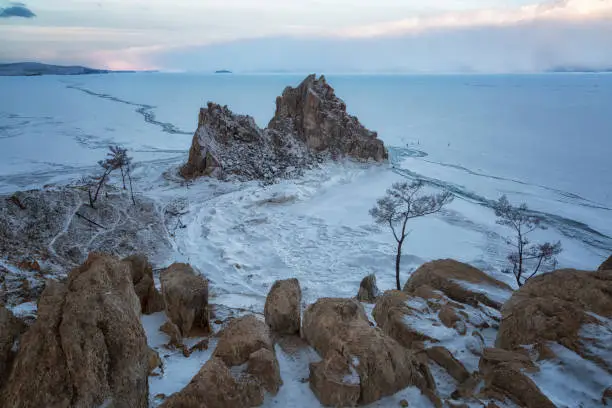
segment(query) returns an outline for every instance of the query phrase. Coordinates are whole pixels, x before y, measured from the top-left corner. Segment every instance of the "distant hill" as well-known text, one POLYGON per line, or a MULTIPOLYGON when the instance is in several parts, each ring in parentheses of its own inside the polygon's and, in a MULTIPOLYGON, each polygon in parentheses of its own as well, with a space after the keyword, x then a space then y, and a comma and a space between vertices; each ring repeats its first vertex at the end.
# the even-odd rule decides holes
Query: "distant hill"
POLYGON ((62 66, 31 62, 23 62, 19 63, 0 64, 0 76, 29 76, 52 75, 76 75, 99 74, 104 74, 114 72, 134 72, 132 71, 115 71, 95 69, 81 66, 62 66))
POLYGON ((217 70, 216 72, 215 70, 215 74, 230 74, 233 72, 229 70, 217 70))

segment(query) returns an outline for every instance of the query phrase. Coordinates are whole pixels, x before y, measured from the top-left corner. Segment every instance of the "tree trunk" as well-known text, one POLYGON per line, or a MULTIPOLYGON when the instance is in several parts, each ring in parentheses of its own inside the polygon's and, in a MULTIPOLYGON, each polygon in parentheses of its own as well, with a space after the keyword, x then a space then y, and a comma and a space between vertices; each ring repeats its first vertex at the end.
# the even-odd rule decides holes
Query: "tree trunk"
POLYGON ((398 240, 398 245, 396 259, 396 280, 397 290, 401 290, 400 275, 400 269, 401 255, 402 251, 403 239, 399 241, 398 240))

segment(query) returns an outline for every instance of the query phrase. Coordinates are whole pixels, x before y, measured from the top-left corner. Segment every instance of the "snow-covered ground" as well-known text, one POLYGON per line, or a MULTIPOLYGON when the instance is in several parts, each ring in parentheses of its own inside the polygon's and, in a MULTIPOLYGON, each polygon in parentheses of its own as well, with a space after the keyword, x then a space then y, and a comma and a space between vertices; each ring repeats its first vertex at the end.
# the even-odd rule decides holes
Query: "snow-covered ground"
MULTIPOLYGON (((612 104, 612 76, 586 76, 581 84, 575 77, 557 76, 557 80, 514 77, 412 78, 329 77, 330 82, 367 127, 377 129, 392 153, 390 163, 376 166, 337 161, 308 172, 303 178, 266 186, 255 183, 226 183, 202 178, 186 185, 172 175, 185 159, 197 121, 198 108, 208 100, 229 104, 237 113, 252 113, 260 126, 273 115, 274 99, 286 85, 297 83, 301 78, 286 76, 202 76, 148 74, 69 77, 0 78, 0 90, 11 98, 0 98, 0 192, 37 188, 52 183, 63 183, 97 171, 94 163, 104 157, 111 142, 126 146, 136 161, 134 176, 137 193, 157 202, 159 208, 177 200, 184 203, 181 220, 186 227, 172 231, 173 247, 156 268, 178 261, 189 262, 211 280, 212 303, 262 312, 266 294, 276 279, 299 278, 305 305, 323 296, 354 297, 362 277, 374 273, 382 290, 394 288, 395 241, 388 230, 374 225, 368 211, 393 182, 417 177, 454 192, 458 198, 439 215, 411 221, 402 261, 403 282, 411 271, 426 261, 448 257, 471 263, 514 287, 514 278, 502 273, 507 251, 504 237, 511 232, 496 224, 491 205, 502 193, 541 212, 550 228, 533 238, 562 241, 564 251, 559 258, 559 267, 596 268, 612 251, 612 163, 608 157, 612 147, 612 125, 603 107, 612 104)), ((271 406, 302 394, 303 407, 318 406, 306 383, 299 381, 307 375, 308 356, 299 359, 279 349, 278 353, 285 384, 277 397, 266 401, 271 406)), ((188 358, 170 358, 164 376, 152 379, 151 390, 168 394, 185 386, 211 352, 205 351, 188 358)), ((144 318, 151 342, 157 347, 164 341, 157 332, 162 315, 144 318)), ((403 397, 418 407, 419 392, 411 388, 375 406, 395 406, 403 397)), ((538 375, 560 369, 552 363, 538 375)), ((571 363, 573 357, 567 353, 560 356, 571 363)), ((21 312, 31 313, 29 304, 21 312)))

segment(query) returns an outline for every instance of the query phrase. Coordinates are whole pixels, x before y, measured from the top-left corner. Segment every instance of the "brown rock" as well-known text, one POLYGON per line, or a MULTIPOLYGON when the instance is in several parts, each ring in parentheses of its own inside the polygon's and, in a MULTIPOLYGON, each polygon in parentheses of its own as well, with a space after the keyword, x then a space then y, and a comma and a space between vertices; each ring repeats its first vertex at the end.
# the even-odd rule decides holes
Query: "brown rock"
POLYGON ((50 406, 57 407, 83 407, 100 406, 106 401, 112 401, 114 407, 125 407, 144 408, 148 406, 148 384, 149 352, 144 331, 139 320, 140 302, 135 293, 128 267, 115 258, 91 253, 85 264, 70 273, 66 284, 49 281, 39 301, 37 322, 21 337, 21 345, 5 389, 5 408, 50 406))
POLYGON ((348 114, 344 102, 335 96, 333 88, 329 86, 322 75, 318 80, 314 74, 309 76, 296 88, 287 87, 281 96, 277 98, 275 115, 267 127, 285 133, 293 133, 311 149, 317 152, 328 151, 336 152, 360 159, 381 161, 387 159, 388 154, 381 140, 377 139, 377 134, 367 129, 360 124, 357 118, 348 114))
POLYGON ((25 324, 15 317, 11 311, 0 305, 0 388, 1 388, 10 371, 11 364, 14 356, 12 349, 15 342, 18 338, 26 329, 25 324))
POLYGON ((612 318, 612 271, 587 272, 572 270, 560 270, 532 278, 524 285, 507 301, 502 310, 502 320, 496 340, 496 346, 510 350, 522 345, 535 344, 550 341, 559 343, 585 357, 604 365, 607 363, 588 351, 589 342, 594 341, 578 334, 586 324, 596 325, 606 325, 594 315, 612 318))
POLYGON ((406 303, 411 297, 403 291, 391 290, 386 292, 376 300, 376 304, 373 310, 373 316, 377 324, 385 333, 393 338, 403 346, 410 349, 422 349, 424 342, 432 339, 409 326, 405 321, 406 317, 414 313, 406 303))
POLYGON ((301 291, 298 279, 287 279, 289 280, 276 281, 272 287, 266 299, 264 310, 265 320, 273 331, 283 334, 294 334, 299 333, 301 322, 301 311, 300 307, 301 301, 301 291))
POLYGON ((325 401, 330 398, 336 385, 341 394, 346 396, 346 401, 340 401, 345 405, 353 404, 352 393, 347 391, 346 382, 338 382, 337 378, 345 378, 346 372, 345 367, 352 367, 355 373, 349 377, 358 382, 361 389, 358 404, 367 404, 394 393, 411 385, 416 385, 425 392, 435 389, 431 376, 426 366, 418 361, 410 351, 402 347, 399 343, 376 328, 371 327, 362 305, 356 299, 343 299, 323 298, 308 307, 304 314, 303 323, 303 336, 317 351, 323 358, 323 364, 315 365, 311 371, 311 382, 315 388, 318 384, 324 384, 325 388, 319 388, 315 391, 325 401))
POLYGON ((222 360, 213 357, 205 364, 187 386, 180 391, 170 396, 161 404, 159 408, 220 408, 253 407, 262 405, 264 397, 263 393, 254 382, 246 381, 241 378, 236 378, 222 360))
POLYGON ((450 259, 444 259, 431 262, 424 264, 413 273, 406 283, 403 289, 406 293, 414 294, 421 286, 425 285, 442 292, 451 299, 461 303, 477 306, 479 302, 483 304, 499 310, 502 305, 499 301, 490 297, 487 293, 487 286, 496 291, 506 291, 510 297, 512 290, 508 285, 493 278, 478 269, 466 264, 450 259), (471 289, 468 285, 478 285, 480 290, 471 289))
POLYGON ((150 376, 157 368, 161 368, 162 366, 162 362, 158 353, 154 350, 150 348, 149 347, 148 355, 149 355, 148 359, 149 363, 149 370, 148 372, 150 376))
POLYGON ((193 334, 208 333, 210 330, 208 296, 208 280, 196 272, 190 265, 182 263, 175 263, 162 272, 160 278, 162 286, 162 291, 166 306, 166 313, 169 319, 178 327, 180 332, 183 337, 188 337, 193 334))
POLYGON ((130 267, 132 279, 135 291, 141 303, 141 310, 143 314, 150 314, 163 311, 165 306, 163 297, 156 288, 154 282, 152 268, 145 255, 137 254, 123 259, 130 267))
POLYGON ((603 405, 605 406, 612 405, 612 386, 610 386, 603 392, 601 400, 603 405))
POLYGON ((534 382, 523 373, 526 372, 533 372, 539 370, 526 354, 498 349, 487 348, 484 352, 479 364, 479 369, 485 381, 485 390, 494 394, 499 392, 512 400, 520 406, 528 408, 555 408, 555 405, 542 393, 534 382))
POLYGON ((222 360, 229 366, 235 366, 243 364, 248 361, 251 354, 263 348, 273 352, 273 345, 268 326, 254 315, 249 315, 234 319, 218 334, 219 340, 213 356, 222 360))
POLYGON ((404 408, 408 407, 409 405, 408 401, 404 399, 400 400, 400 406, 404 408))
POLYGON ((176 325, 170 321, 167 321, 158 329, 162 332, 168 335, 170 339, 169 345, 173 347, 177 347, 183 344, 181 335, 180 331, 176 325))
POLYGON ((598 269, 598 271, 611 270, 612 270, 612 256, 609 257, 609 258, 602 263, 598 269))
POLYGON ((426 350, 427 356, 433 361, 443 368, 456 380, 460 383, 462 383, 470 377, 469 373, 462 363, 453 356, 450 351, 443 347, 435 346, 437 347, 432 347, 426 350))
POLYGON ((379 294, 378 288, 376 284, 376 277, 374 274, 367 276, 361 281, 360 286, 357 297, 358 300, 362 302, 367 302, 371 303, 375 302, 379 294))
POLYGON ((454 308, 448 304, 444 304, 441 308, 438 314, 440 320, 446 327, 453 328, 455 327, 455 323, 461 320, 460 316, 456 313, 454 308))
POLYGON ((355 368, 342 356, 333 350, 328 355, 326 359, 320 362, 310 364, 310 386, 314 394, 324 406, 342 407, 349 406, 356 406, 359 400, 361 390, 360 379, 356 373, 355 368))
POLYGON ((277 394, 282 383, 279 364, 274 352, 266 348, 262 348, 251 354, 248 361, 247 372, 259 380, 265 390, 273 395, 277 394))

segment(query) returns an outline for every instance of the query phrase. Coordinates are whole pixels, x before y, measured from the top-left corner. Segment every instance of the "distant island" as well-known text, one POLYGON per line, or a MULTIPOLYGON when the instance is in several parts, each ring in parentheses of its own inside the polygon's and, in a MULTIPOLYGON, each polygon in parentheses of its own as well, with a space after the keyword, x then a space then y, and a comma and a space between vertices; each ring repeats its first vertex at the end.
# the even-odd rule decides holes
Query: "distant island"
POLYGON ((32 62, 21 62, 17 63, 0 64, 0 76, 30 76, 53 75, 77 75, 100 74, 136 72, 134 71, 117 71, 96 69, 80 66, 63 66, 32 62))
POLYGON ((232 74, 232 71, 228 70, 219 70, 215 71, 215 74, 232 74))
POLYGON ((612 68, 592 68, 576 66, 563 66, 561 67, 556 67, 548 70, 547 72, 554 73, 612 73, 612 68))

